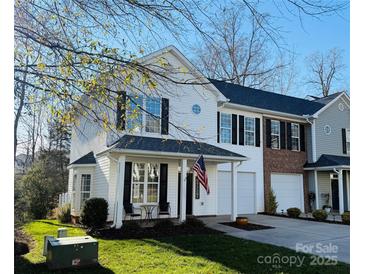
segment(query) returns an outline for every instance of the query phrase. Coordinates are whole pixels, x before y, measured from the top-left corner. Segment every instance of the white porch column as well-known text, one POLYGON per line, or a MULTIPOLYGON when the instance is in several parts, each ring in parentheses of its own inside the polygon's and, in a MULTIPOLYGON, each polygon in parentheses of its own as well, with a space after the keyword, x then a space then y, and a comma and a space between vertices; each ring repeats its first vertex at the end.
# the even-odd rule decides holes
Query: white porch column
POLYGON ((348 207, 347 207, 350 212, 350 174, 349 176, 350 171, 346 171, 346 180, 347 196, 347 203, 348 207))
POLYGON ((314 170, 314 175, 315 191, 315 208, 318 209, 319 209, 319 192, 318 181, 318 177, 317 170, 314 170))
POLYGON ((236 162, 232 162, 231 165, 231 221, 235 221, 237 216, 237 164, 236 162))
POLYGON ((126 158, 124 154, 118 158, 117 169, 117 173, 116 192, 115 203, 114 222, 115 224, 117 229, 121 228, 123 224, 123 207, 124 187, 125 167, 126 158))
POLYGON ((182 159, 180 164, 181 168, 180 179, 180 214, 179 218, 180 222, 182 222, 186 220, 186 187, 187 181, 186 183, 187 177, 187 161, 186 159, 182 159))
POLYGON ((180 177, 180 222, 184 222, 186 219, 186 177, 188 169, 187 167, 188 163, 189 162, 185 159, 182 159, 180 163, 181 170, 180 177))
POLYGON ((344 201, 343 184, 343 171, 344 170, 340 169, 338 174, 338 178, 339 198, 339 212, 341 215, 344 211, 344 201))

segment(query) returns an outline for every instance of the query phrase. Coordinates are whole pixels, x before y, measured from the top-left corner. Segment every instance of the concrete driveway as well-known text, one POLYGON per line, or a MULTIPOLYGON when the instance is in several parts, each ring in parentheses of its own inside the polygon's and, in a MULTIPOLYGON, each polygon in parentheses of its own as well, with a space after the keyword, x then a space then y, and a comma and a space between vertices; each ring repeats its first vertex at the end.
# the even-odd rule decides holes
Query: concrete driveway
POLYGON ((206 217, 200 219, 206 223, 208 227, 224 232, 228 235, 274 245, 286 247, 295 250, 322 256, 330 256, 342 262, 350 263, 350 227, 346 225, 332 224, 309 221, 262 215, 245 215, 249 220, 252 223, 276 227, 273 229, 250 231, 243 230, 220 224, 222 222, 229 222, 229 216, 206 217))

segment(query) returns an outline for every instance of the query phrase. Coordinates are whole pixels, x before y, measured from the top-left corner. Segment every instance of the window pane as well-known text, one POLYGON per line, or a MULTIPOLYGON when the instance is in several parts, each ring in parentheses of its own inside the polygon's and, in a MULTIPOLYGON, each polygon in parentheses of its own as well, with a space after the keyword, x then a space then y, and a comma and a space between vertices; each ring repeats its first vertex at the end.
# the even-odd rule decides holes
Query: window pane
POLYGON ((293 122, 291 126, 292 132, 292 136, 295 137, 299 137, 299 125, 297 124, 293 124, 293 122))
POLYGON ((72 190, 75 191, 76 189, 77 176, 76 173, 73 177, 72 190))
POLYGON ((227 129, 223 128, 221 130, 221 134, 220 139, 221 143, 231 143, 231 129, 227 129))
POLYGON ((279 136, 277 135, 272 135, 271 138, 271 147, 274 148, 278 149, 279 147, 279 136))
POLYGON ((254 144, 254 134, 255 133, 251 132, 246 131, 245 134, 245 145, 248 145, 253 146, 254 144))
POLYGON ((160 119, 161 107, 161 103, 159 98, 147 98, 146 101, 146 111, 148 112, 146 115, 146 132, 157 133, 161 132, 160 131, 160 119))
POLYGON ((255 123, 254 118, 246 117, 245 118, 245 130, 250 131, 255 131, 255 123))
POLYGON ((299 150, 299 138, 292 138, 292 150, 299 150))
POLYGON ((147 202, 150 203, 154 203, 158 201, 158 185, 156 184, 148 184, 147 187, 147 202))
POLYGON ((277 121, 272 120, 271 123, 271 134, 275 134, 279 135, 280 133, 280 123, 281 122, 277 121))
POLYGON ((145 167, 144 163, 134 163, 133 166, 132 174, 132 178, 133 182, 144 182, 144 178, 145 172, 144 167, 145 167))
POLYGON ((231 120, 232 116, 231 114, 221 113, 220 118, 220 126, 226 128, 231 128, 231 120))
POLYGON ((90 198, 90 193, 86 192, 82 192, 81 195, 81 206, 83 206, 84 202, 88 199, 90 198))
POLYGON ((159 165, 157 164, 152 164, 148 163, 147 165, 148 169, 148 182, 158 182, 159 178, 159 165))
POLYGON ((89 174, 82 174, 81 181, 81 191, 90 191, 91 175, 89 174))
POLYGON ((136 132, 140 132, 142 127, 142 113, 138 106, 143 106, 143 97, 141 96, 134 96, 136 97, 132 97, 129 108, 127 111, 127 128, 129 131, 136 132))
POLYGON ((142 184, 133 184, 132 189, 132 203, 143 203, 144 191, 144 185, 142 184))

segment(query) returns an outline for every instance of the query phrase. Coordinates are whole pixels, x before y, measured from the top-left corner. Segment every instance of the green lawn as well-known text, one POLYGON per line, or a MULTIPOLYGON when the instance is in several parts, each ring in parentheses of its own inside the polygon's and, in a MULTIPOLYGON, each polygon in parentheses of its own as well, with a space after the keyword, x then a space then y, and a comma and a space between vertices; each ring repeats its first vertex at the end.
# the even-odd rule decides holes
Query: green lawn
MULTIPOLYGON (((24 230, 35 239, 35 247, 27 254, 15 259, 15 267, 16 273, 120 273, 239 273, 345 273, 349 273, 349 265, 340 263, 334 266, 310 266, 311 259, 309 255, 300 254, 288 249, 222 235, 206 235, 184 236, 155 239, 129 240, 107 240, 99 239, 99 259, 101 266, 97 268, 91 268, 71 271, 54 272, 48 271, 44 263, 45 259, 42 255, 43 235, 56 235, 57 228, 63 226, 54 221, 45 220, 32 222, 24 226, 24 230), (305 256, 304 264, 299 268, 283 263, 278 269, 269 264, 260 264, 256 261, 258 256, 274 255, 276 253, 285 256, 305 256)), ((69 227, 69 236, 85 235, 84 230, 77 228, 69 227)))

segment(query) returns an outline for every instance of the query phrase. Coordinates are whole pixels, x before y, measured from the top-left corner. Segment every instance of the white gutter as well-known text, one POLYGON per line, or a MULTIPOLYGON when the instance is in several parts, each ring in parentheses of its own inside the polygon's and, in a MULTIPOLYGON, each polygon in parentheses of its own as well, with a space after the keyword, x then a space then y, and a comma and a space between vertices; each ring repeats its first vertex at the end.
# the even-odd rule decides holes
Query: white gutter
POLYGON ((335 170, 340 169, 344 169, 349 170, 350 168, 350 166, 344 165, 340 166, 331 166, 315 167, 307 167, 302 169, 307 170, 332 170, 337 173, 339 172, 335 170))
POLYGON ((79 167, 94 167, 97 165, 95 164, 70 164, 72 165, 68 165, 67 168, 68 169, 79 167))

